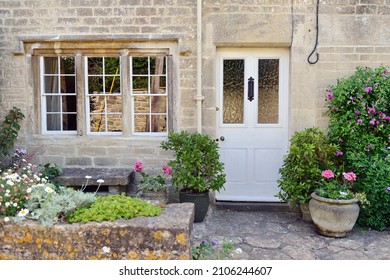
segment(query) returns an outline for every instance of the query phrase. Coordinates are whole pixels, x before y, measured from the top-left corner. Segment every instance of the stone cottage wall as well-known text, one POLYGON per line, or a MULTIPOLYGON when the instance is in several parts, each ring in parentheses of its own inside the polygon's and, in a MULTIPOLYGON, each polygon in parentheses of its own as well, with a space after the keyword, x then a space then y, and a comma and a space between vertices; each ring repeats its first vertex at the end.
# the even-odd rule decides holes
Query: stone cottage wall
MULTIPOLYGON (((73 36, 126 37, 135 40, 147 41, 151 38, 175 38, 174 69, 174 98, 172 103, 174 128, 195 130, 196 124, 196 73, 197 1, 189 0, 2 0, 0 4, 0 101, 0 118, 13 106, 19 107, 26 115, 18 144, 36 152, 38 161, 51 162, 70 167, 89 166, 120 167, 129 166, 137 159, 142 159, 146 167, 157 169, 169 159, 170 155, 159 148, 161 137, 111 137, 65 136, 59 137, 35 134, 30 129, 35 123, 33 108, 33 88, 31 82, 31 72, 19 36, 73 36)), ((290 132, 314 125, 325 126, 327 119, 323 117, 324 93, 327 86, 336 83, 338 78, 352 74, 356 66, 367 66, 390 65, 390 36, 388 27, 390 23, 390 0, 320 0, 319 25, 318 63, 312 65, 307 62, 307 57, 313 49, 315 41, 316 0, 209 0, 203 1, 202 40, 202 93, 205 97, 203 104, 203 131, 214 136, 216 127, 216 49, 229 47, 286 48, 290 49, 290 65, 289 128, 290 132)))

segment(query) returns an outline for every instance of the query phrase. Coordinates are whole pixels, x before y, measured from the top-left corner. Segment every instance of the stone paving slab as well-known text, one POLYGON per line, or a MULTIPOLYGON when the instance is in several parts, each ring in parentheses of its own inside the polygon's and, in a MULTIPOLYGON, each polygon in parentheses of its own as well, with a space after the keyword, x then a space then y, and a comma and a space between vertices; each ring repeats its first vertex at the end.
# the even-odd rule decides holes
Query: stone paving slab
POLYGON ((195 223, 191 237, 193 244, 197 244, 204 240, 231 241, 238 253, 233 253, 233 259, 250 260, 372 260, 390 260, 390 231, 365 230, 355 227, 348 237, 342 238, 335 238, 325 237, 318 234, 313 223, 304 221, 299 213, 254 211, 238 211, 226 209, 218 209, 211 207, 203 223, 195 223))

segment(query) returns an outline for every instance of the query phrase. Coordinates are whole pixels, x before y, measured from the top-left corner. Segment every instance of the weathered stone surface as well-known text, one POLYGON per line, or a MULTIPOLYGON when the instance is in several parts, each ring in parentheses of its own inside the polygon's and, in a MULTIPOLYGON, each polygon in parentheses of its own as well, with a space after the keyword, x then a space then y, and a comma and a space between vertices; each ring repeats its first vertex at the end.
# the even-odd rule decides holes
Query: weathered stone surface
POLYGON ((43 226, 35 221, 27 221, 19 224, 0 222, 0 259, 37 259, 41 260, 50 259, 56 260, 65 259, 77 259, 81 260, 96 259, 115 259, 119 260, 134 259, 144 260, 149 259, 165 259, 170 260, 191 258, 191 244, 190 239, 194 216, 194 205, 186 202, 181 204, 168 204, 159 217, 139 217, 129 220, 119 220, 112 222, 92 222, 85 224, 59 224, 49 228, 43 226))
POLYGON ((279 247, 280 247, 281 243, 280 241, 274 238, 275 237, 260 235, 262 236, 255 236, 247 237, 244 241, 250 245, 257 247, 269 249, 275 249, 279 247))
POLYGON ((56 180, 65 186, 80 186, 86 183, 86 175, 93 177, 89 181, 89 185, 97 185, 96 180, 101 179, 105 181, 100 185, 105 186, 124 186, 130 184, 133 174, 133 170, 130 168, 63 168, 61 175, 57 176, 56 180))

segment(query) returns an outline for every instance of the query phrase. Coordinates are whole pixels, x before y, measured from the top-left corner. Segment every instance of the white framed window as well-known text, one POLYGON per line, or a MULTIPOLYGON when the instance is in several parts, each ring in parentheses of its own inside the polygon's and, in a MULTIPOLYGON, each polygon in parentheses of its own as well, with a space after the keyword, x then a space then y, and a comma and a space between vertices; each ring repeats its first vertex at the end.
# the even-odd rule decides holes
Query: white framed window
POLYGON ((41 84, 41 91, 42 125, 44 133, 52 133, 73 134, 77 134, 77 105, 76 82, 75 62, 73 57, 60 56, 56 57, 40 57, 41 84))
POLYGON ((135 56, 130 58, 130 89, 132 105, 133 122, 132 126, 133 130, 132 133, 136 135, 139 134, 166 134, 168 130, 168 97, 167 74, 167 56, 143 56, 137 57, 135 56))
POLYGON ((121 134, 122 130, 122 96, 120 84, 121 77, 120 74, 120 56, 114 57, 85 57, 85 74, 86 80, 85 84, 86 102, 87 130, 89 134, 121 134))
POLYGON ((169 131, 171 110, 168 105, 170 96, 168 88, 169 82, 169 56, 165 53, 158 50, 155 54, 151 52, 126 54, 122 51, 101 52, 88 50, 84 52, 80 51, 69 51, 59 56, 53 53, 39 53, 38 57, 40 76, 39 80, 41 128, 42 134, 104 135, 142 136, 166 136, 169 131))

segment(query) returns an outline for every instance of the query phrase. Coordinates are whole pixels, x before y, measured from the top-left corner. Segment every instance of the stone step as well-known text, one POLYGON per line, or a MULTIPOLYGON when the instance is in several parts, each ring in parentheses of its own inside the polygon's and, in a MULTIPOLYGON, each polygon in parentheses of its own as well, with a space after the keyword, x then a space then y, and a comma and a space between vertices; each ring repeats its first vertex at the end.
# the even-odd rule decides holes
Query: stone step
POLYGON ((134 193, 134 188, 133 184, 134 176, 134 171, 130 168, 62 168, 62 173, 53 180, 57 181, 61 185, 70 187, 79 188, 86 185, 87 181, 86 176, 92 176, 88 181, 86 191, 95 191, 98 185, 97 180, 101 179, 105 181, 100 184, 99 192, 108 192, 108 194, 118 194, 125 192, 129 195, 134 193))

